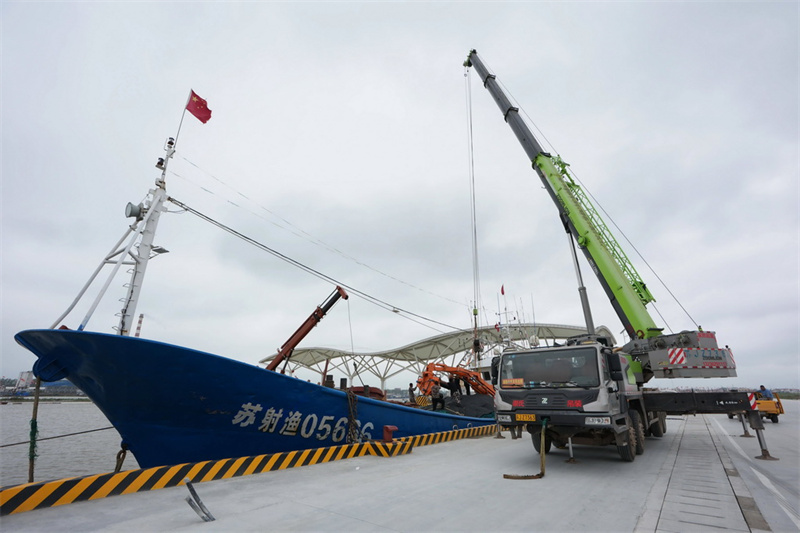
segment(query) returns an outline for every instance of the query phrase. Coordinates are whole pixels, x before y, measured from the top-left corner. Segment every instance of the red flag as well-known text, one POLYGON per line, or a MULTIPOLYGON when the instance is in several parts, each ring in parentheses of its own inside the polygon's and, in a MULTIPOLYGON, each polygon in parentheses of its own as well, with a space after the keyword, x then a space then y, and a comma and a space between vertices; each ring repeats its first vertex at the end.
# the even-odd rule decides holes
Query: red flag
POLYGON ((211 118, 212 111, 207 107, 207 101, 198 96, 192 89, 189 100, 186 106, 186 110, 188 111, 204 124, 211 118))
POLYGON ((504 283, 501 287, 501 295, 505 295, 504 288, 504 283))

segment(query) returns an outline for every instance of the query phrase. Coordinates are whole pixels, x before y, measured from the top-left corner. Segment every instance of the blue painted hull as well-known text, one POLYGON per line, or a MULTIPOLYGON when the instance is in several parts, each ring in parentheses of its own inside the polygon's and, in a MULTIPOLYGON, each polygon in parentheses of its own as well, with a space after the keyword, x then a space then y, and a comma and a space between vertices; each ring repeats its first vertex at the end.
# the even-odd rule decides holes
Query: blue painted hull
MULTIPOLYGON (((133 337, 67 330, 26 330, 15 335, 17 342, 38 356, 33 372, 46 381, 66 378, 86 393, 108 418, 143 468, 329 446, 346 443, 350 410, 346 393, 222 357, 177 346, 133 337)), ((442 414, 366 398, 357 397, 355 416, 363 439, 381 439, 384 425, 396 426, 395 438, 493 424, 495 420, 442 414)))

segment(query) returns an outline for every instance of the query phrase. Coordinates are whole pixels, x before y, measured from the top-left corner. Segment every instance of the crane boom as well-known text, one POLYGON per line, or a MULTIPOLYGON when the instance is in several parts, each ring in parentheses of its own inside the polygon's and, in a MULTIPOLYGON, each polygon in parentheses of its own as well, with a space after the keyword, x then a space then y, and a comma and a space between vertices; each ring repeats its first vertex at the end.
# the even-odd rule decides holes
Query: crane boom
POLYGON ((290 337, 279 350, 277 354, 271 362, 267 365, 266 369, 274 371, 282 361, 288 361, 295 348, 320 321, 340 298, 348 299, 348 296, 342 287, 337 286, 335 290, 329 298, 322 304, 315 309, 312 313, 290 337))
POLYGON ((655 300, 644 282, 583 190, 576 182, 563 159, 545 152, 520 114, 476 52, 472 49, 464 65, 475 69, 485 88, 489 91, 524 150, 555 204, 565 228, 579 246, 599 281, 631 340, 623 349, 629 354, 639 357, 642 363, 643 382, 655 377, 724 377, 735 376, 735 364, 728 349, 718 349, 714 332, 695 331, 664 335, 651 316, 646 305, 655 300))
POLYGON ((567 170, 568 165, 559 157, 554 157, 544 151, 520 115, 518 108, 513 106, 501 88, 494 75, 489 73, 474 49, 466 62, 476 71, 503 113, 504 117, 524 149, 558 209, 567 230, 575 239, 598 278, 630 338, 647 338, 659 335, 661 331, 655 324, 645 306, 654 299, 627 256, 611 233, 586 195, 567 170))

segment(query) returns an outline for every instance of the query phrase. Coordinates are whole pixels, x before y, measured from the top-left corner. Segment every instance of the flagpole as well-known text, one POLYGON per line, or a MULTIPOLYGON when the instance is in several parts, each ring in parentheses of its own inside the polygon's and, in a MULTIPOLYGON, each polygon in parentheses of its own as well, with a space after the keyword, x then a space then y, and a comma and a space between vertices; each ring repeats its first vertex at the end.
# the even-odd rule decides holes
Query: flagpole
POLYGON ((177 146, 178 138, 181 130, 187 107, 191 99, 192 90, 190 90, 190 94, 187 98, 187 102, 184 106, 179 125, 175 138, 175 146, 177 146))

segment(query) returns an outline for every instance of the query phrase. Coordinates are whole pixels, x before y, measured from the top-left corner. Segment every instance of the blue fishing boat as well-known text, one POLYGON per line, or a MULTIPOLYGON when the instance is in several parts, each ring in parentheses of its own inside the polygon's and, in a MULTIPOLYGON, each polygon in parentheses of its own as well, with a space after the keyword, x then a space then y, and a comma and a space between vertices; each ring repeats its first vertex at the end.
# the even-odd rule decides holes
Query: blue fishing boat
POLYGON ((38 356, 33 372, 47 382, 66 378, 82 390, 99 407, 121 435, 123 444, 133 453, 141 468, 313 448, 382 438, 384 426, 395 426, 394 438, 493 424, 493 419, 456 416, 350 394, 246 363, 182 347, 135 337, 61 329, 20 331, 15 338, 20 344, 38 356), (152 379, 154 375, 174 376, 169 380, 152 379))
MULTIPOLYGON (((375 399, 305 381, 270 369, 179 346, 144 339, 130 333, 148 260, 164 250, 152 244, 158 222, 167 198, 165 183, 167 166, 175 151, 176 141, 171 137, 165 144, 166 157, 157 160, 161 175, 143 203, 127 205, 126 215, 135 220, 87 282, 72 305, 48 328, 18 332, 14 339, 38 358, 33 367, 34 374, 46 382, 65 378, 82 390, 103 412, 121 435, 123 448, 131 451, 142 468, 321 447, 381 438, 385 426, 395 426, 395 438, 495 424, 490 411, 482 416, 463 416, 375 399), (131 275, 116 334, 92 332, 85 328, 110 281, 123 265, 131 267, 131 275), (113 268, 108 280, 77 329, 60 326, 105 265, 113 268), (171 376, 168 381, 155 376, 171 376)), ((296 342, 283 351, 289 356, 296 342)))

